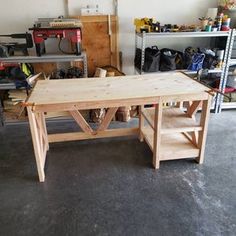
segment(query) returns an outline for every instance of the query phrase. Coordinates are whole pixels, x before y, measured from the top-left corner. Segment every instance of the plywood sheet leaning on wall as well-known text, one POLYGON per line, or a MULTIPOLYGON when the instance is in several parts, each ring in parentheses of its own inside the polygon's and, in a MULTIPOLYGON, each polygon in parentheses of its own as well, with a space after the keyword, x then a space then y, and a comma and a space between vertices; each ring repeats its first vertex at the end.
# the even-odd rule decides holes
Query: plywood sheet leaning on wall
POLYGON ((88 72, 89 76, 93 76, 97 67, 102 67, 108 65, 110 65, 120 69, 119 60, 118 34, 118 20, 117 16, 100 15, 98 16, 73 16, 73 17, 81 20, 83 25, 82 32, 82 44, 83 50, 86 50, 88 61, 88 72), (110 23, 108 22, 110 18, 110 23))
POLYGON ((48 75, 50 75, 53 71, 57 69, 57 64, 55 63, 34 63, 33 68, 34 66, 35 73, 38 73, 43 72, 48 75))

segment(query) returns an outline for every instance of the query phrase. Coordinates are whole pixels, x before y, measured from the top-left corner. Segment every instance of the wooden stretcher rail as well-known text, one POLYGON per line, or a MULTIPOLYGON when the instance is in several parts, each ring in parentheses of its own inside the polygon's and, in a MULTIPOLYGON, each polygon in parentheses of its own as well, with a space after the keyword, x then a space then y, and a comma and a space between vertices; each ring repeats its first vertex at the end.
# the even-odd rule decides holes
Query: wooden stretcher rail
POLYGON ((95 133, 92 135, 86 133, 80 132, 65 133, 59 134, 49 134, 48 137, 49 143, 63 142, 68 141, 73 141, 91 139, 109 138, 112 137, 131 136, 137 136, 139 133, 139 129, 137 128, 125 128, 123 129, 111 129, 104 131, 99 131, 96 133, 95 133))

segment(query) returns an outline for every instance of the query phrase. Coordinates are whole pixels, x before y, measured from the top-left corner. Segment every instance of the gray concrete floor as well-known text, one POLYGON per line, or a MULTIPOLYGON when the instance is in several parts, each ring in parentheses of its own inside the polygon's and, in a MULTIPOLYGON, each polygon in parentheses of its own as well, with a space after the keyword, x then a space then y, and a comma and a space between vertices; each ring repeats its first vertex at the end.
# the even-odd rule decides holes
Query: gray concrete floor
MULTIPOLYGON (((38 183, 36 168, 29 129, 27 125, 9 125, 0 131, 0 235, 48 235, 169 235, 236 235, 236 111, 226 111, 219 115, 211 114, 204 165, 198 165, 192 159, 185 160, 162 162, 159 171, 155 171, 151 166, 152 154, 147 145, 133 138, 121 138, 52 144, 48 156, 46 170, 46 183, 38 183)), ((71 122, 66 125, 62 123, 49 123, 49 131, 77 130, 76 126, 71 122)))

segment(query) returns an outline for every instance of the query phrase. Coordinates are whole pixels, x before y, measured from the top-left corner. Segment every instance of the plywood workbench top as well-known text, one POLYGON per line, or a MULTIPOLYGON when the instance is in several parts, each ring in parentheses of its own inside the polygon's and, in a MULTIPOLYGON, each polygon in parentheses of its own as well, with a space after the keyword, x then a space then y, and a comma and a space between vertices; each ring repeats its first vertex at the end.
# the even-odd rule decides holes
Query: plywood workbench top
POLYGON ((98 78, 53 80, 38 81, 32 92, 30 97, 27 103, 30 104, 40 105, 59 104, 84 102, 120 100, 139 99, 153 97, 181 95, 202 93, 210 90, 206 87, 183 74, 184 73, 166 73, 154 75, 147 75, 125 76, 120 77, 98 78))

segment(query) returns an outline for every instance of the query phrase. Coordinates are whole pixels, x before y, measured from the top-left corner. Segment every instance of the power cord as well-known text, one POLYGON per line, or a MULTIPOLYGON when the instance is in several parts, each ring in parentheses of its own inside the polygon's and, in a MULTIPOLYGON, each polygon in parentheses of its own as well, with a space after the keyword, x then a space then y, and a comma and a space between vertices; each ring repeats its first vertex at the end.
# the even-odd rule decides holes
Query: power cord
POLYGON ((58 49, 64 54, 75 54, 75 52, 68 52, 63 50, 62 47, 61 42, 62 44, 62 38, 60 38, 59 41, 58 45, 58 49))

